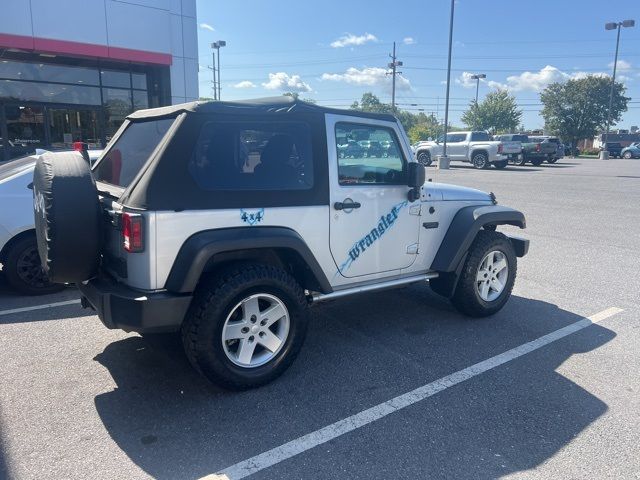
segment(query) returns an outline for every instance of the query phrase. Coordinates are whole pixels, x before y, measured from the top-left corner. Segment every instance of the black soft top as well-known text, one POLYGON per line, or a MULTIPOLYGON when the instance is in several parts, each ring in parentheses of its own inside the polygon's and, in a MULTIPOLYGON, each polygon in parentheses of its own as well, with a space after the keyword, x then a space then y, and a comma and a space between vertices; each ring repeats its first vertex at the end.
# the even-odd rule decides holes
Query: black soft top
POLYGON ((276 114, 298 112, 304 112, 321 114, 328 113, 375 119, 395 122, 396 118, 392 114, 363 112, 356 110, 350 110, 325 107, 295 99, 287 96, 280 96, 247 100, 233 101, 197 101, 150 109, 139 110, 131 114, 127 118, 134 121, 136 120, 170 116, 185 112, 189 113, 212 114, 241 114, 272 113, 276 114))

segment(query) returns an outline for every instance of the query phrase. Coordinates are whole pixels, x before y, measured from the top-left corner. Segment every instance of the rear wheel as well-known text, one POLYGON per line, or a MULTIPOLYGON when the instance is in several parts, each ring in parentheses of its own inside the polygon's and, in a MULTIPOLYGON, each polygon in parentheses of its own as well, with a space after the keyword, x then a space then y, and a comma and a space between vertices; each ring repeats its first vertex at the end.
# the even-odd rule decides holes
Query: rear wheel
POLYGON ((544 161, 544 159, 542 158, 534 158, 530 160, 531 164, 535 166, 540 166, 544 161))
POLYGON ((518 166, 522 166, 525 165, 527 160, 523 154, 520 154, 515 158, 513 163, 518 166))
POLYGON ((503 169, 507 167, 508 163, 507 159, 502 161, 494 162, 493 165, 496 169, 503 169))
POLYGON ((481 230, 477 235, 470 249, 451 301, 457 310, 467 315, 475 317, 482 317, 492 315, 501 309, 507 301, 511 293, 515 281, 517 266, 515 253, 510 241, 504 234, 494 231, 481 230))
POLYGON ((485 169, 489 167, 490 166, 486 153, 482 152, 477 152, 473 154, 472 161, 474 168, 479 169, 485 169))
POLYGON ((8 284, 15 290, 20 293, 27 295, 35 295, 55 293, 65 288, 62 284, 51 283, 43 269, 41 263, 36 240, 35 235, 27 235, 14 243, 7 252, 3 270, 8 284))
POLYGON ((256 387, 269 382, 281 375, 290 365, 297 355, 305 338, 308 318, 308 303, 299 284, 284 270, 273 266, 254 264, 239 264, 206 281, 198 287, 191 309, 182 328, 183 343, 188 357, 193 366, 211 381, 228 389, 239 390, 256 387))
POLYGON ((560 158, 551 157, 547 159, 547 162, 551 164, 552 164, 556 163, 559 159, 560 158))
POLYGON ((632 157, 632 153, 627 151, 627 152, 624 153, 623 158, 626 159, 631 159, 632 157))
POLYGON ((427 167, 431 165, 432 163, 432 159, 430 153, 427 151, 422 151, 418 153, 417 158, 418 162, 422 164, 423 166, 427 167))

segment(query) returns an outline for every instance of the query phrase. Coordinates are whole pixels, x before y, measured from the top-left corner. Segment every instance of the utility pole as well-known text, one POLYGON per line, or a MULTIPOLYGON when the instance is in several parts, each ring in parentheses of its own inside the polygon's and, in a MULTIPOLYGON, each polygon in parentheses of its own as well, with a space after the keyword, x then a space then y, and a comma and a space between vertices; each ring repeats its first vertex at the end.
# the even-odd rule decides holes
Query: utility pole
POLYGON ((398 66, 403 66, 403 62, 397 61, 396 52, 396 43, 394 40, 393 45, 393 54, 389 55, 392 60, 393 61, 388 64, 388 68, 391 68, 392 72, 387 74, 392 74, 392 111, 394 112, 396 111, 395 102, 396 78, 396 75, 403 73, 396 70, 398 66))
POLYGON ((216 66, 215 43, 211 43, 212 53, 212 68, 211 66, 212 71, 213 81, 212 79, 213 87, 214 100, 218 100, 218 89, 216 79, 216 66))
POLYGON ((613 72, 610 91, 609 105, 608 107, 606 127, 604 140, 603 149, 600 153, 600 159, 609 159, 609 153, 607 149, 607 144, 609 133, 611 118, 611 113, 615 83, 617 64, 621 27, 631 27, 635 26, 635 20, 626 20, 621 22, 612 22, 605 24, 605 30, 612 30, 617 29, 617 34, 615 54, 613 68, 613 72))
POLYGON ((449 169, 449 160, 447 156, 447 142, 448 122, 450 87, 451 62, 452 52, 452 41, 454 21, 454 8, 455 0, 451 0, 450 14, 449 35, 448 55, 447 74, 445 105, 444 132, 443 147, 443 152, 441 158, 438 159, 438 168, 449 169))

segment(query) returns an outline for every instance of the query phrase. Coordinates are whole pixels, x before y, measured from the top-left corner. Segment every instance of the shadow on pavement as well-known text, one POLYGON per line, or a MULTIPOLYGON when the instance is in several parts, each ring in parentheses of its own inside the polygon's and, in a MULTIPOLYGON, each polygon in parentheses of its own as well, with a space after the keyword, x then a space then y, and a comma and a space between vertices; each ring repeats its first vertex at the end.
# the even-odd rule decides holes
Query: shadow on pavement
MULTIPOLYGON (((177 341, 150 341, 134 336, 112 343, 94 359, 108 369, 118 387, 95 397, 95 406, 108 433, 127 456, 152 477, 165 479, 202 477, 384 401, 579 320, 583 317, 541 301, 514 296, 502 311, 490 318, 475 320, 464 318, 422 285, 361 296, 315 308, 305 346, 295 364, 280 379, 260 389, 238 393, 222 391, 210 385, 192 370, 177 341)), ((322 470, 326 477, 344 476, 358 478, 415 478, 419 476, 458 478, 491 478, 535 467, 550 458, 608 409, 602 401, 555 371, 570 356, 596 349, 616 336, 613 332, 595 324, 582 331, 392 415, 357 433, 332 442, 331 454, 319 447, 262 473, 270 476, 304 478, 322 470)))

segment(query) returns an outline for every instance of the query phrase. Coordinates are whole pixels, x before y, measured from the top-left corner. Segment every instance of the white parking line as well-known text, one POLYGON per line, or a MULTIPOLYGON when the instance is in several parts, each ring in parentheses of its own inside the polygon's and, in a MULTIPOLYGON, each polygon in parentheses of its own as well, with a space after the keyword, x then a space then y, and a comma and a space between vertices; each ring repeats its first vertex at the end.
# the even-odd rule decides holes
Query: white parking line
POLYGON ((0 316, 8 315, 13 314, 44 309, 69 305, 77 304, 81 303, 79 299, 75 299, 77 300, 72 300, 52 303, 48 304, 26 307, 0 311, 0 316))
POLYGON ((613 307, 582 319, 532 341, 470 366, 351 416, 231 466, 218 473, 205 476, 200 480, 238 480, 258 472, 368 424, 432 396, 440 392, 545 346, 623 311, 619 308, 613 307))

